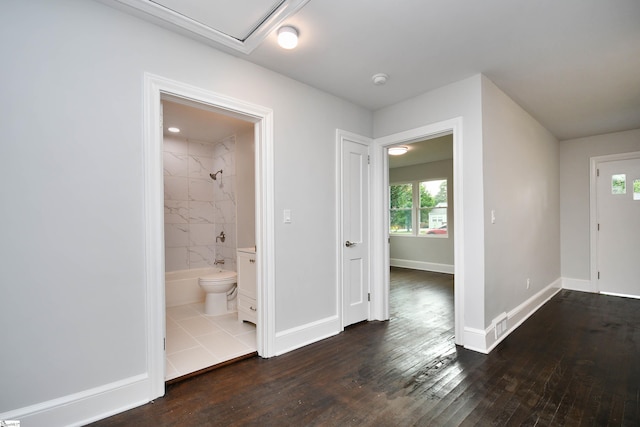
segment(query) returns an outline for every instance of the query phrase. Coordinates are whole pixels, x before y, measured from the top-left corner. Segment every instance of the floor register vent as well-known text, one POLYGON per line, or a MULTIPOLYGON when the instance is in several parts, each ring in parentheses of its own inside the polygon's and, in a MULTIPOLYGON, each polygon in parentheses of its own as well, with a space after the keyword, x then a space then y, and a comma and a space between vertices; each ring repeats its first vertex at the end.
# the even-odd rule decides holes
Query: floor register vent
POLYGON ((507 328, 507 313, 505 312, 498 316, 493 320, 492 324, 494 331, 496 340, 500 337, 506 332, 507 328))

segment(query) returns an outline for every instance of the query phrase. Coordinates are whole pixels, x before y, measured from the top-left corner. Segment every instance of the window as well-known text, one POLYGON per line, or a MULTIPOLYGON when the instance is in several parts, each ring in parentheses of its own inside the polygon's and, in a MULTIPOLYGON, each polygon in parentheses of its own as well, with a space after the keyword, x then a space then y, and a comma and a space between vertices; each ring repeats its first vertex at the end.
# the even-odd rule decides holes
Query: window
POLYGON ((633 200, 640 200, 640 179, 635 179, 633 182, 633 200))
POLYGON ((613 195, 620 194, 626 194, 626 175, 624 174, 615 174, 617 175, 612 175, 612 181, 611 192, 613 195))
POLYGON ((395 234, 413 234, 413 229, 412 213, 413 209, 413 183, 406 183, 408 184, 390 185, 390 233, 395 234))
POLYGON ((424 181, 390 185, 390 234, 398 235, 437 237, 448 237, 448 227, 447 179, 424 181))

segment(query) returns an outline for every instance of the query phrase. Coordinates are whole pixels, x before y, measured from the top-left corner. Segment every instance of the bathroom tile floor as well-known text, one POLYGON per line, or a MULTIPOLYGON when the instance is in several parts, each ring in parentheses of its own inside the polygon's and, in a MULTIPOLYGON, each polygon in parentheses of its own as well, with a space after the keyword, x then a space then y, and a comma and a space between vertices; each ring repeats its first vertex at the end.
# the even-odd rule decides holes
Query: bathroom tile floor
POLYGON ((244 322, 238 322, 236 312, 218 316, 208 316, 204 314, 204 303, 196 303, 166 308, 166 367, 165 380, 170 380, 210 366, 230 360, 256 351, 256 327, 252 323, 244 322))

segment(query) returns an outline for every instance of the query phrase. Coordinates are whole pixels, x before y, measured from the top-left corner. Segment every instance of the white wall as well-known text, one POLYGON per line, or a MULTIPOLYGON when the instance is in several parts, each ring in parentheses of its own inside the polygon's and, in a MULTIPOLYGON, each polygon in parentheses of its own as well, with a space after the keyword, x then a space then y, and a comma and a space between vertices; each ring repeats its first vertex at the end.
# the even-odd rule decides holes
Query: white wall
POLYGON ((563 141, 560 142, 560 184, 561 202, 560 206, 561 216, 561 263, 562 277, 569 280, 590 281, 590 186, 590 158, 604 155, 640 151, 640 129, 563 141))
MULTIPOLYGON (((464 328, 470 331, 485 331, 484 308, 484 212, 483 207, 482 150, 481 76, 477 75, 374 112, 374 137, 381 137, 460 117, 462 118, 462 131, 459 137, 463 138, 463 153, 457 153, 463 156, 462 169, 464 193, 462 193, 464 222, 463 226, 464 234, 463 262, 464 276, 464 328)), ((459 232, 462 224, 457 224, 459 232)))
POLYGON ((484 352, 496 344, 492 329, 492 320, 504 311, 513 316, 507 328, 513 328, 556 291, 560 277, 559 180, 559 164, 558 143, 550 133, 484 76, 478 75, 375 112, 374 117, 374 136, 379 137, 416 128, 455 117, 463 117, 462 153, 454 153, 454 165, 461 157, 463 182, 458 191, 462 190, 463 234, 464 312, 465 345, 484 352), (490 222, 492 208, 496 211, 496 225, 490 222), (530 289, 526 289, 526 277, 531 279, 530 289))
MULTIPOLYGON (((4 142, 0 146, 0 188, 5 200, 0 216, 4 229, 0 245, 4 265, 0 272, 0 325, 0 341, 4 350, 0 367, 0 415, 20 415, 36 409, 45 411, 69 401, 113 390, 135 377, 140 379, 141 389, 109 407, 101 406, 75 415, 77 422, 144 401, 146 372, 143 173, 143 74, 148 72, 274 109, 276 215, 285 208, 292 209, 292 225, 275 224, 276 332, 302 326, 336 314, 335 183, 326 177, 335 176, 335 128, 371 136, 373 114, 359 107, 93 1, 60 0, 56 1, 5 1, 0 19, 0 55, 4 58, 0 105, 4 142)), ((49 425, 71 424, 72 420, 49 418, 49 425)))
POLYGON ((254 133, 253 128, 239 132, 236 136, 236 160, 237 214, 237 245, 239 248, 248 247, 256 246, 255 227, 255 175, 256 171, 255 166, 255 146, 254 133))
POLYGON ((508 313, 560 279, 560 238, 559 161, 558 143, 554 136, 484 76, 482 82, 483 128, 483 161, 485 221, 485 321, 488 325, 493 318, 504 312, 508 313), (490 223, 491 210, 495 211, 495 224, 490 223), (530 278, 530 288, 526 286, 526 278, 530 278))
POLYGON ((428 237, 390 236, 390 251, 391 265, 395 265, 432 271, 453 272, 454 258, 454 246, 455 226, 453 216, 453 190, 454 186, 453 179, 453 160, 443 160, 417 165, 389 169, 389 180, 391 184, 436 179, 447 179, 448 193, 448 237, 428 237))

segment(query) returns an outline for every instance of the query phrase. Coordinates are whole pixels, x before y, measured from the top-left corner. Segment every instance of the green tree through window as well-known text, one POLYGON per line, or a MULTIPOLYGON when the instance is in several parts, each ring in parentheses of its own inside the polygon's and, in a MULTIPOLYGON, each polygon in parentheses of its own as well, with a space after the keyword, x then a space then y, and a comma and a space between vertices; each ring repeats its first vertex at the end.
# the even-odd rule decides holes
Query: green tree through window
POLYGON ((448 236, 447 225, 448 212, 447 199, 447 180, 442 180, 425 181, 390 185, 389 189, 390 193, 390 233, 396 235, 438 235, 442 237, 448 236))
POLYGON ((412 220, 413 198, 413 187, 411 183, 406 184, 392 185, 390 187, 390 232, 397 234, 408 234, 412 233, 412 220))

